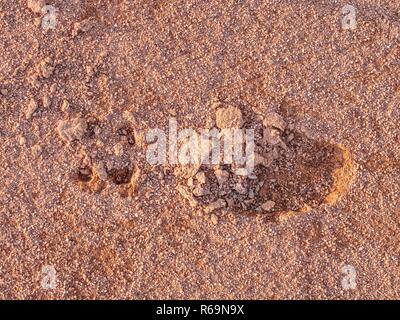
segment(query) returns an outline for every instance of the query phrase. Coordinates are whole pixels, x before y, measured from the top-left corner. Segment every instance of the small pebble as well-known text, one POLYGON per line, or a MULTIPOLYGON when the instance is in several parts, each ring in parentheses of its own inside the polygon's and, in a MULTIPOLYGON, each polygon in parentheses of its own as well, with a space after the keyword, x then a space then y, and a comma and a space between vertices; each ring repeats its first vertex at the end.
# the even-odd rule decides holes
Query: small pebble
POLYGON ((46 57, 48 58, 43 59, 40 64, 40 72, 43 78, 50 78, 53 73, 55 68, 54 68, 52 60, 50 57, 46 57))
POLYGON ((269 112, 265 117, 264 121, 263 122, 264 126, 276 128, 282 131, 284 131, 286 127, 286 124, 283 118, 277 113, 273 112, 269 112))
POLYGON ((81 140, 83 137, 87 129, 87 124, 85 120, 81 118, 71 119, 73 120, 64 121, 60 121, 58 125, 57 130, 61 138, 69 143, 75 140, 81 140))
POLYGON ((69 102, 65 99, 64 99, 61 105, 61 110, 66 113, 70 110, 70 106, 69 102))
POLYGON ((240 109, 236 107, 230 106, 226 108, 221 108, 217 109, 216 114, 216 123, 218 128, 222 129, 226 129, 241 128, 243 124, 242 113, 240 109))
POLYGON ((43 108, 48 109, 46 108, 50 108, 51 104, 51 99, 46 95, 42 97, 42 102, 43 108))
POLYGON ((42 8, 45 6, 46 2, 45 0, 27 0, 27 6, 32 12, 36 13, 40 13, 42 12, 42 8))
POLYGON ((264 211, 270 211, 274 208, 275 204, 275 202, 270 200, 269 200, 263 204, 261 205, 263 206, 261 206, 264 211))
POLYGON ((226 206, 226 202, 225 200, 221 198, 211 203, 205 208, 205 212, 208 213, 210 213, 214 211, 225 207, 226 206))
POLYGON ((26 144, 26 138, 22 136, 19 138, 19 145, 21 146, 25 146, 26 144))
POLYGON ((117 157, 120 157, 123 153, 123 145, 120 143, 116 143, 118 144, 114 145, 113 149, 114 153, 117 157))
POLYGON ((99 179, 104 181, 107 180, 107 172, 103 162, 99 162, 94 165, 94 169, 97 174, 97 175, 99 178, 99 179))
POLYGON ((28 103, 25 113, 25 115, 27 120, 31 119, 31 118, 35 112, 37 110, 38 106, 36 102, 33 98, 31 98, 28 103))
POLYGON ((218 169, 214 171, 214 173, 217 179, 219 184, 221 185, 228 181, 229 177, 229 172, 224 170, 218 169))
POLYGON ((198 172, 195 176, 195 177, 198 182, 198 183, 203 184, 207 183, 206 182, 206 176, 204 172, 202 171, 198 172))
POLYGON ((263 133, 264 141, 268 144, 273 146, 278 144, 282 142, 280 133, 278 130, 271 128, 264 128, 263 133))
POLYGON ((213 225, 217 225, 218 223, 218 218, 215 214, 211 214, 211 221, 213 225))

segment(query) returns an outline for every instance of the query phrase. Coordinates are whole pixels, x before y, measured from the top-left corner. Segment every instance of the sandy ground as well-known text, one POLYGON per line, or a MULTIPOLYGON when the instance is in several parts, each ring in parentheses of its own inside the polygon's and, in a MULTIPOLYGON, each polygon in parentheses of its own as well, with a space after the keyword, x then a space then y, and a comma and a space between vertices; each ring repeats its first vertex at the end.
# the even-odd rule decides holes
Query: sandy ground
MULTIPOLYGON (((0 299, 107 299, 400 299, 400 208, 399 204, 400 150, 400 0, 309 1, 235 0, 114 0, 52 0, 47 2, 57 9, 56 29, 45 32, 40 26, 44 14, 32 12, 24 0, 0 0, 0 299), (193 194, 185 195, 188 179, 173 165, 152 166, 146 162, 144 133, 151 128, 167 129, 169 119, 175 116, 180 126, 198 129, 215 126, 216 109, 234 105, 242 114, 248 126, 264 119, 269 112, 280 115, 296 136, 293 141, 310 141, 308 163, 321 159, 315 166, 314 175, 293 168, 305 167, 293 150, 294 167, 288 162, 273 162, 277 172, 285 172, 279 191, 263 189, 264 195, 273 197, 278 209, 287 213, 254 211, 261 201, 257 193, 249 208, 242 210, 228 206, 226 197, 221 208, 208 210, 211 199, 192 204, 193 194), (346 3, 357 7, 357 27, 354 31, 341 29, 341 9, 346 3), (343 158, 333 156, 338 145, 345 149, 351 161, 340 186, 335 186, 335 170, 344 166, 343 158), (283 184, 289 179, 303 189, 314 188, 312 198, 283 184), (46 267, 56 274, 55 286, 47 287, 42 282, 49 274, 46 267), (321 149, 334 152, 320 159, 321 149), (346 276, 353 278, 346 288, 346 276), (335 199, 325 200, 336 191, 335 199)), ((272 178, 265 172, 259 178, 271 185, 272 178)), ((281 128, 282 139, 290 140, 288 129, 281 128)))

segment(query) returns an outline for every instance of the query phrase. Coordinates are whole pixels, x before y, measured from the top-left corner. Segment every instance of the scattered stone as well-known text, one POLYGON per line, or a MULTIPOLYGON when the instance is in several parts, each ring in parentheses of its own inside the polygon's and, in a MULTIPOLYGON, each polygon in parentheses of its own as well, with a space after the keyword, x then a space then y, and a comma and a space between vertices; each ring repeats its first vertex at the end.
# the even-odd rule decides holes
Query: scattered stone
POLYGON ((216 114, 216 123, 218 128, 222 129, 241 128, 243 124, 242 113, 240 109, 236 107, 230 106, 229 107, 217 109, 216 114))
POLYGON ((132 175, 130 182, 132 189, 132 194, 136 193, 136 192, 138 189, 139 184, 139 180, 141 176, 141 169, 137 166, 135 166, 135 169, 132 175))
POLYGON ((286 221, 294 215, 296 213, 293 211, 289 211, 285 212, 281 212, 275 216, 275 218, 278 222, 282 222, 286 221))
POLYGON ((218 169, 214 171, 214 173, 217 179, 219 185, 221 185, 227 182, 229 178, 229 172, 224 170, 222 170, 218 169))
POLYGON ((107 160, 105 166, 106 164, 106 168, 109 172, 110 171, 114 169, 114 161, 111 159, 109 159, 107 160))
POLYGON ((175 117, 177 116, 177 113, 175 109, 168 109, 167 112, 168 112, 170 116, 175 117))
POLYGON ((234 170, 235 175, 240 176, 248 176, 249 174, 249 170, 248 170, 245 168, 239 168, 234 170))
MULTIPOLYGON (((264 181, 260 181, 257 185, 255 191, 258 192, 259 192, 259 190, 263 187, 264 183, 264 181)), ((271 182, 275 182, 275 180, 271 180, 271 182)))
POLYGON ((274 159, 272 154, 268 154, 267 156, 263 156, 257 153, 255 153, 255 162, 254 160, 255 165, 261 165, 265 167, 270 167, 273 162, 274 159))
POLYGON ((64 99, 61 105, 61 110, 66 113, 68 113, 70 109, 70 105, 68 101, 65 99, 64 99))
POLYGON ((40 27, 42 22, 42 18, 40 17, 35 17, 33 20, 33 22, 34 26, 38 28, 39 27, 40 27))
POLYGON ((294 134, 292 133, 288 135, 286 139, 286 142, 291 142, 294 138, 294 134))
POLYGON ((50 86, 49 91, 49 92, 52 96, 53 95, 56 93, 57 89, 57 85, 58 84, 54 83, 50 86))
POLYGON ((214 225, 217 225, 218 223, 218 218, 215 214, 211 214, 210 221, 211 219, 211 223, 214 225))
POLYGON ((234 188, 238 193, 242 195, 247 194, 247 189, 243 186, 242 182, 238 181, 234 187, 234 188))
POLYGON ((86 82, 89 82, 92 77, 93 76, 95 72, 95 68, 92 66, 87 66, 85 67, 86 75, 86 82))
POLYGON ((27 5, 30 10, 35 13, 40 13, 42 12, 42 8, 45 6, 46 2, 45 0, 27 0, 27 5))
POLYGON ((266 127, 270 127, 278 129, 282 131, 284 131, 286 127, 286 124, 283 118, 277 113, 273 112, 269 112, 265 117, 263 124, 266 127))
POLYGON ((46 95, 42 97, 42 102, 43 108, 45 108, 46 109, 51 107, 51 99, 46 95))
POLYGON ((25 146, 26 144, 26 138, 22 136, 20 136, 19 141, 19 145, 21 146, 25 146))
POLYGON ((211 203, 205 208, 205 212, 208 213, 210 213, 216 210, 226 207, 226 201, 223 199, 219 199, 211 203))
POLYGON ((8 94, 8 90, 3 88, 3 89, 0 90, 0 94, 4 96, 6 96, 8 94))
POLYGON ((94 130, 93 130, 95 135, 98 136, 101 134, 101 128, 99 126, 95 126, 94 130))
POLYGON ((282 141, 280 132, 278 130, 271 128, 264 128, 263 133, 263 138, 265 143, 274 146, 280 144, 282 141))
POLYGON ((220 107, 221 107, 222 104, 218 98, 214 97, 210 102, 210 105, 212 109, 216 109, 220 107))
POLYGON ((195 176, 195 180, 196 179, 198 183, 203 184, 207 183, 206 182, 206 176, 204 172, 202 171, 198 172, 195 176))
POLYGON ((146 142, 145 133, 144 131, 138 130, 135 129, 133 134, 134 136, 134 140, 139 147, 144 148, 146 146, 146 142))
POLYGON ((194 196, 199 197, 203 196, 207 194, 207 191, 205 187, 203 186, 205 185, 199 185, 195 187, 192 192, 194 196))
POLYGON ((179 166, 175 167, 174 171, 174 175, 178 177, 181 177, 185 179, 189 179, 190 177, 194 177, 195 175, 198 171, 200 167, 200 165, 182 165, 184 166, 179 166))
POLYGON ((36 110, 37 110, 38 106, 36 101, 32 98, 31 98, 27 106, 25 114, 27 120, 31 119, 36 110))
POLYGON ((180 185, 177 188, 177 190, 182 196, 184 198, 188 201, 191 206, 191 207, 195 207, 198 205, 198 201, 196 200, 191 192, 184 187, 180 185))
POLYGON ((253 199, 255 197, 254 190, 249 190, 248 197, 249 199, 253 199))
POLYGON ((107 172, 105 166, 103 162, 99 162, 94 165, 94 169, 96 173, 100 180, 104 181, 107 180, 107 172))
POLYGON ((126 109, 123 113, 123 118, 128 121, 134 123, 132 124, 136 124, 136 120, 132 112, 131 112, 127 110, 126 109))
POLYGON ((232 223, 234 225, 238 224, 237 223, 235 215, 232 213, 228 213, 227 217, 231 224, 232 223))
POLYGON ((192 190, 192 194, 197 197, 205 196, 208 192, 208 188, 205 186, 206 182, 206 176, 204 172, 200 171, 201 172, 197 172, 194 176, 192 176, 187 179, 187 183, 188 187, 192 190))
MULTIPOLYGON (((278 148, 274 147, 269 154, 271 156, 273 156, 271 157, 275 160, 279 158, 279 152, 278 148)), ((281 146, 285 146, 285 145, 283 142, 279 145, 281 146)))
POLYGON ((28 77, 28 81, 29 83, 32 87, 37 88, 40 86, 40 82, 39 81, 38 76, 37 74, 33 74, 28 77))
POLYGON ((42 147, 38 144, 36 144, 36 145, 32 147, 32 152, 35 158, 36 156, 36 158, 39 157, 42 153, 42 147))
POLYGON ((87 129, 87 124, 85 120, 81 118, 75 118, 75 119, 63 121, 63 120, 59 122, 57 129, 59 134, 61 138, 69 143, 75 140, 79 140, 78 141, 82 139, 87 129))
POLYGON ((234 205, 234 199, 229 197, 230 198, 226 198, 227 206, 228 208, 232 208, 234 205))
POLYGON ((268 201, 262 204, 261 208, 265 211, 271 211, 274 207, 275 206, 275 202, 274 201, 268 200, 268 201))
POLYGON ((144 194, 145 199, 149 200, 154 194, 155 193, 151 190, 148 190, 145 194, 145 196, 144 194))
POLYGON ((55 68, 53 65, 52 59, 50 57, 46 57, 48 58, 43 59, 40 64, 39 67, 40 73, 43 78, 47 78, 46 79, 51 77, 53 73, 55 68))
POLYGON ((123 149, 123 145, 120 143, 116 143, 118 144, 114 145, 113 149, 114 153, 117 157, 120 157, 122 155, 124 150, 123 149))

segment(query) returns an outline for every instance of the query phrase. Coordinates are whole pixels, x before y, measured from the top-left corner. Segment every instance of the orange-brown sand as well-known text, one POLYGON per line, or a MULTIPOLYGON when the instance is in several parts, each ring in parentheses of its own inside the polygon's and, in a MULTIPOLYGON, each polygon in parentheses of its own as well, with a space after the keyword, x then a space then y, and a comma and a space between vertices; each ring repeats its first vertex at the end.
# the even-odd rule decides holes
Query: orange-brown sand
POLYGON ((0 0, 0 299, 400 299, 400 183, 400 0, 281 0, 152 0, 48 0, 0 0), (146 159, 148 129, 157 128, 167 130, 170 119, 175 118, 180 128, 220 128, 226 126, 256 129, 257 159, 254 177, 242 180, 232 174, 232 166, 205 166, 185 167, 168 163, 152 166, 146 159), (351 31, 341 28, 342 8, 348 3, 356 8, 357 27, 351 31), (43 30, 50 11, 40 11, 44 4, 56 9, 56 27, 43 30))

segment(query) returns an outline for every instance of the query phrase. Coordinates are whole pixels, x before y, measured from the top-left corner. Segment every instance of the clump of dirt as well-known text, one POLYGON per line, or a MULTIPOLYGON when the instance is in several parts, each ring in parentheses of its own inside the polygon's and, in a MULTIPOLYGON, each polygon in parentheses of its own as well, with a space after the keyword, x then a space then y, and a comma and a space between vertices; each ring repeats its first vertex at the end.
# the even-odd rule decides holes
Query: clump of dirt
POLYGON ((45 6, 46 2, 47 1, 41 0, 27 0, 27 6, 32 12, 37 13, 41 13, 43 6, 45 6))
POLYGON ((242 114, 239 108, 233 106, 230 106, 226 107, 218 108, 216 112, 216 123, 218 128, 224 129, 229 128, 227 129, 234 128, 241 128, 243 124, 242 115, 242 114))
POLYGON ((75 118, 75 119, 63 121, 65 120, 60 121, 57 128, 59 134, 62 139, 68 143, 70 143, 76 140, 81 140, 85 133, 87 132, 88 126, 87 122, 84 119, 80 118, 75 118))

